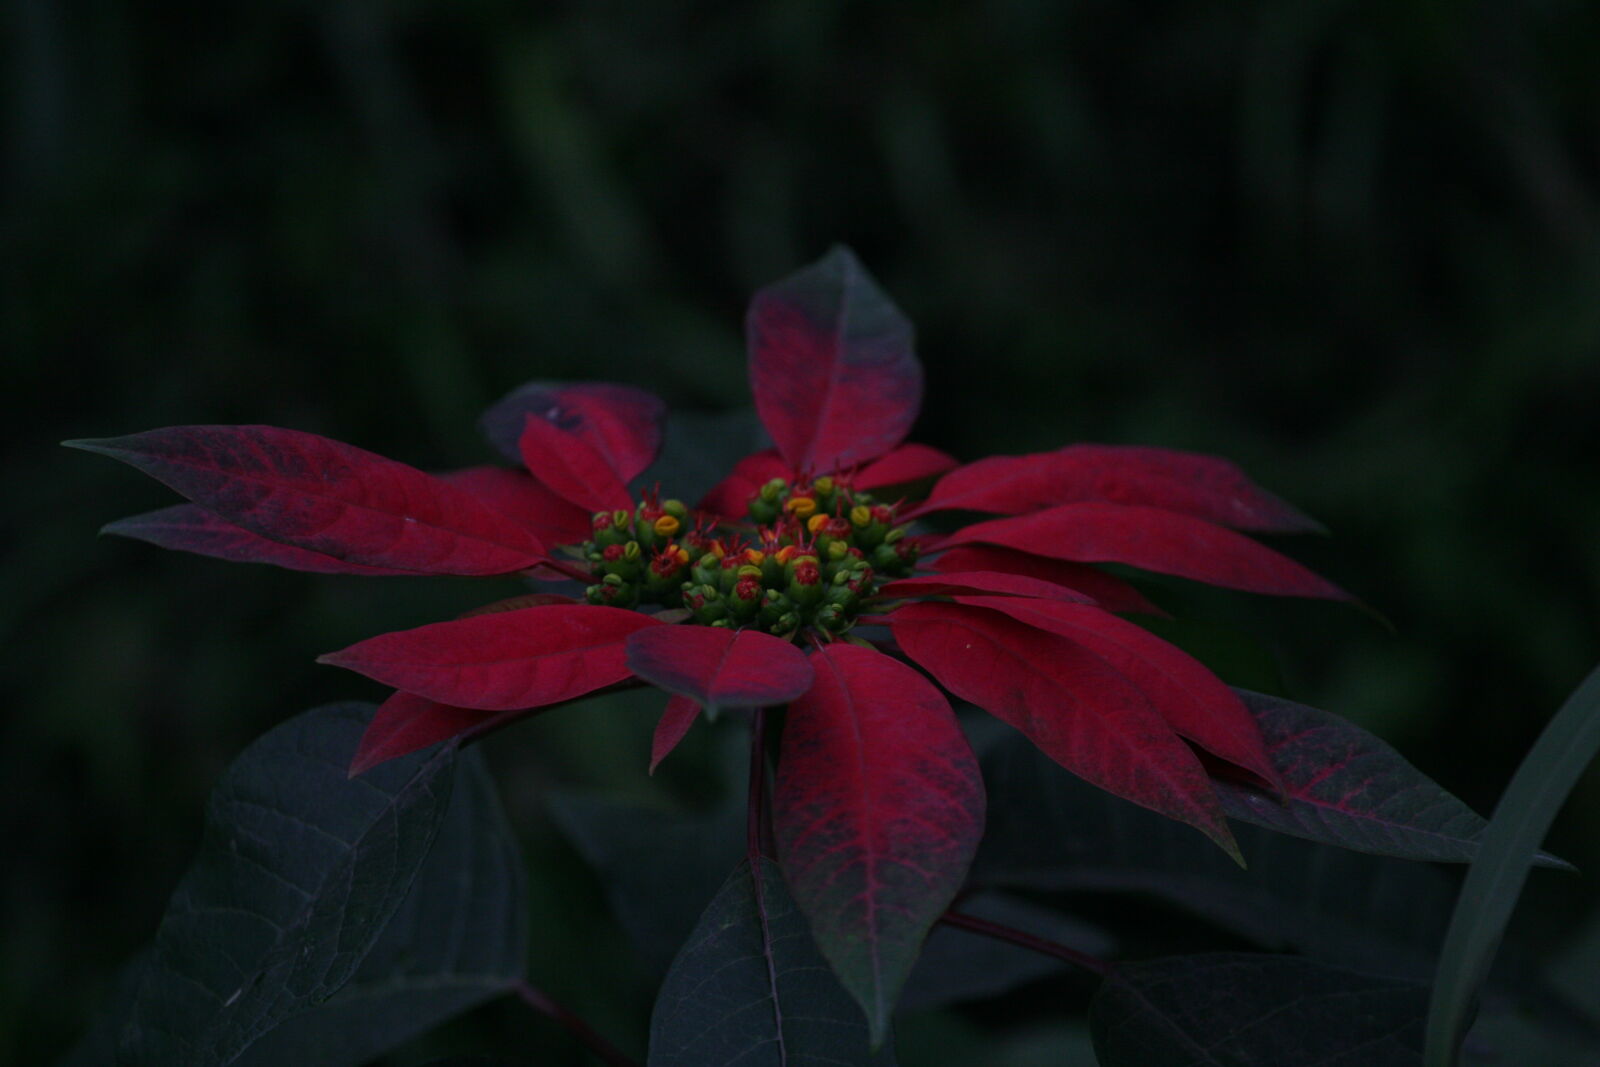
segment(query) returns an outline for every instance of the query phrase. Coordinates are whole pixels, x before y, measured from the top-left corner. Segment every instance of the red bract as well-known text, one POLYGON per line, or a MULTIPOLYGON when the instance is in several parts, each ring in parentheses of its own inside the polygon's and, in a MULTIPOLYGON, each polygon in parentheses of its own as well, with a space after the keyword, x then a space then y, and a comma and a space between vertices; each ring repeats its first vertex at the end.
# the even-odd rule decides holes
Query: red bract
POLYGON ((926 679, 904 664, 872 650, 839 643, 812 655, 817 680, 807 693, 789 707, 774 799, 774 823, 781 864, 797 903, 810 919, 814 936, 846 986, 866 1010, 875 1043, 884 1035, 895 999, 926 932, 960 889, 981 835, 985 805, 978 765, 946 700, 926 679))
POLYGON ((1136 587, 1095 565, 1108 562, 1257 593, 1348 599, 1338 587, 1240 531, 1296 532, 1317 525, 1218 458, 1154 448, 1091 445, 965 464, 905 438, 917 415, 923 381, 909 324, 846 249, 757 293, 747 319, 755 406, 776 447, 743 458, 697 508, 627 488, 652 462, 661 441, 661 403, 634 388, 594 383, 524 386, 491 408, 482 425, 498 452, 524 469, 480 467, 437 477, 321 437, 265 427, 183 427, 79 445, 144 468, 194 502, 110 525, 110 531, 218 557, 335 573, 525 574, 533 580, 579 580, 582 589, 515 599, 456 620, 372 638, 324 658, 398 689, 372 723, 351 771, 451 738, 473 737, 528 713, 618 685, 652 684, 672 694, 652 742, 652 770, 708 707, 789 706, 778 752, 774 824, 785 874, 820 946, 880 1034, 918 942, 961 885, 982 825, 983 797, 974 762, 940 687, 1012 724, 1062 767, 1117 795, 1192 825, 1237 856, 1220 800, 1193 745, 1251 779, 1282 785, 1254 715, 1207 667, 1117 613, 1162 613, 1136 587), (1001 515, 961 527, 946 521, 957 510, 1001 515), (939 533, 911 525, 926 515, 942 516, 939 533))

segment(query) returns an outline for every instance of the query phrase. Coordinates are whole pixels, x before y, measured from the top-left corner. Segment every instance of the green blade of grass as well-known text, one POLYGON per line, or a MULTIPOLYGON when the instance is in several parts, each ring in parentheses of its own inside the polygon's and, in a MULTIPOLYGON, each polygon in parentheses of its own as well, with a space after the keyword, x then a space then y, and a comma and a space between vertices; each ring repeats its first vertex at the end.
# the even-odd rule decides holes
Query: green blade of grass
POLYGON ((1600 671, 1599 667, 1589 675, 1548 724, 1516 772, 1496 808, 1469 869, 1443 945, 1430 1004, 1424 1061, 1427 1067, 1454 1067, 1474 1002, 1523 887, 1536 852, 1560 807, 1600 747, 1600 671))

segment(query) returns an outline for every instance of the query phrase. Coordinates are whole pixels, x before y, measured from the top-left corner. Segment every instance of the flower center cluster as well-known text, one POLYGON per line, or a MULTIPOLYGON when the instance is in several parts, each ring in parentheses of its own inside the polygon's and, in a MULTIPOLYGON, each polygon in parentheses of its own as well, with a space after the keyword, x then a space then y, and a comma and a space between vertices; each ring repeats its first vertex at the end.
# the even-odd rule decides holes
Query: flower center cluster
POLYGON ((734 628, 754 627, 784 637, 810 627, 838 636, 855 623, 862 603, 874 594, 881 579, 909 576, 916 561, 916 546, 896 522, 895 509, 826 476, 806 483, 775 479, 762 486, 748 504, 748 526, 694 521, 682 501, 644 498, 636 509, 595 513, 592 539, 581 547, 595 583, 587 587, 586 598, 591 604, 629 608, 650 605, 687 610, 691 622, 734 628))

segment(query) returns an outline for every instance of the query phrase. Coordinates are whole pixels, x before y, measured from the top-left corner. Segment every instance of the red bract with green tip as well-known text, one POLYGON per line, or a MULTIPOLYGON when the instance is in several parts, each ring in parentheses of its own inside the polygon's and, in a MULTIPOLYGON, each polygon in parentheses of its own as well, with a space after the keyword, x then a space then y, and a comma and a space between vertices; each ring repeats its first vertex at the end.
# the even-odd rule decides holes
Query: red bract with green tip
POLYGON ((528 384, 492 407, 482 424, 496 451, 522 468, 482 467, 436 476, 314 435, 265 427, 182 427, 78 445, 137 465, 193 502, 109 525, 108 531, 213 556, 327 573, 505 575, 578 585, 448 621, 371 638, 323 659, 395 687, 356 755, 352 774, 438 741, 477 736, 537 710, 624 685, 653 685, 671 695, 651 747, 652 770, 698 720, 700 708, 788 707, 778 746, 773 828, 786 878, 821 948, 880 1036, 924 933, 962 885, 982 828, 983 788, 945 692, 977 705, 1018 729, 1060 766, 1117 795, 1191 825, 1237 856, 1224 807, 1196 747, 1232 776, 1280 789, 1284 781, 1249 707, 1205 666, 1121 615, 1163 613, 1126 578, 1099 569, 1105 562, 1261 594, 1349 599, 1341 589, 1248 535, 1316 530, 1317 525, 1219 458, 1155 448, 1091 445, 964 464, 907 438, 918 414, 923 382, 910 324, 845 248, 756 294, 747 321, 754 404, 775 446, 745 457, 695 507, 633 484, 657 455, 664 406, 641 390, 606 383, 528 384), (959 511, 995 516, 963 526, 947 520, 959 511))

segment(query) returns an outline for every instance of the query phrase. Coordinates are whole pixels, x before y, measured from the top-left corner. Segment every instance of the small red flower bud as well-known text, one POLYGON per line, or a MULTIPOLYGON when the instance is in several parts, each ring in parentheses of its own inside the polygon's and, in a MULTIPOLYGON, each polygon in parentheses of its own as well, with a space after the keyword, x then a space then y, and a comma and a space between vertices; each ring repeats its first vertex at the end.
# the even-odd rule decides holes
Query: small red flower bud
POLYGON ((805 586, 817 585, 821 580, 821 574, 817 559, 810 557, 802 557, 796 563, 794 569, 794 580, 798 585, 805 586))

